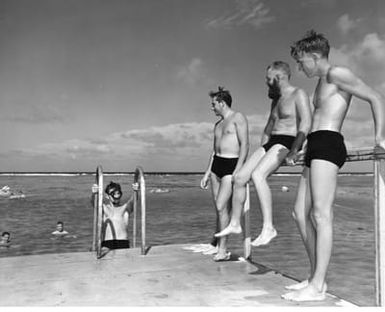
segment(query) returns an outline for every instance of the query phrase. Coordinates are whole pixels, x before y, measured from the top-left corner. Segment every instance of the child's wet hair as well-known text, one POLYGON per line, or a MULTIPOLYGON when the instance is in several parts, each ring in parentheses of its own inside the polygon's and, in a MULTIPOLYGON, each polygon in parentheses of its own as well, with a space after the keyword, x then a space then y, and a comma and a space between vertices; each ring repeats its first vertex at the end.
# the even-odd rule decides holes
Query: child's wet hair
POLYGON ((121 194, 122 192, 120 184, 116 183, 115 184, 112 180, 106 187, 105 189, 105 193, 109 195, 113 191, 119 191, 121 194))

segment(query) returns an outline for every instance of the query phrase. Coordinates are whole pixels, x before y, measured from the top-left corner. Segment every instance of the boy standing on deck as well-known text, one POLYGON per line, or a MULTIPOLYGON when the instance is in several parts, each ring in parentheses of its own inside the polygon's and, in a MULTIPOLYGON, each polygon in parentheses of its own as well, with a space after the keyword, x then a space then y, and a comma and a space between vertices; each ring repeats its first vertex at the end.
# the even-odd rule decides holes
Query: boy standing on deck
POLYGON ((240 222, 242 211, 246 197, 246 185, 252 178, 259 199, 263 220, 263 225, 261 233, 250 245, 259 246, 268 244, 277 234, 273 224, 272 194, 266 179, 280 167, 285 158, 287 163, 294 163, 298 153, 301 149, 311 126, 311 113, 309 99, 305 91, 290 84, 290 78, 291 74, 289 65, 282 61, 276 61, 267 67, 266 74, 266 81, 269 91, 268 96, 272 100, 270 112, 261 140, 261 145, 249 158, 235 176, 232 202, 233 208, 231 221, 222 232, 215 234, 216 238, 234 233, 239 234, 242 230, 240 222))
POLYGON ((304 301, 324 300, 327 288, 325 280, 332 250, 333 240, 333 204, 336 190, 338 169, 344 164, 346 157, 346 150, 343 137, 339 134, 353 95, 369 103, 372 110, 375 128, 375 143, 381 147, 385 148, 385 103, 383 97, 368 86, 347 68, 331 65, 328 60, 329 48, 329 41, 322 35, 311 30, 304 38, 296 42, 291 48, 291 55, 308 78, 318 77, 318 82, 314 96, 314 108, 312 129, 308 137, 307 149, 305 157, 305 165, 298 189, 293 215, 298 227, 310 261, 310 274, 309 279, 286 288, 294 290, 282 296, 285 300, 304 301))
MULTIPOLYGON (((217 92, 211 91, 209 94, 212 100, 211 104, 213 112, 221 119, 215 124, 214 131, 214 137, 213 152, 210 158, 209 164, 205 174, 201 181, 201 188, 206 189, 210 178, 212 194, 215 204, 217 216, 217 227, 216 231, 224 229, 227 225, 229 221, 229 203, 232 193, 232 183, 234 175, 238 172, 247 157, 249 145, 248 140, 248 125, 246 117, 242 113, 231 110, 232 98, 228 90, 219 87, 217 92)), ((219 239, 216 249, 217 253, 214 257, 214 261, 225 261, 230 259, 230 254, 226 249, 227 238, 225 237, 219 239)), ((215 240, 212 244, 216 244, 215 240)))

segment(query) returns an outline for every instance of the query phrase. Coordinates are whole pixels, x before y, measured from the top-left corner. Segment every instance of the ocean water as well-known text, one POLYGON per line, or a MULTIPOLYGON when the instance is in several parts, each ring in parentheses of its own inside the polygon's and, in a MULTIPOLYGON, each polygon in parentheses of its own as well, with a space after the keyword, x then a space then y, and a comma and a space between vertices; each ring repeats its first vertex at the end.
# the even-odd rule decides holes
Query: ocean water
MULTIPOLYGON (((0 232, 7 231, 11 233, 12 247, 7 249, 0 249, 0 257, 5 257, 47 253, 82 252, 90 250, 92 240, 93 209, 91 203, 91 187, 95 179, 94 175, 0 175, 0 187, 8 185, 15 190, 22 190, 26 197, 22 199, 12 199, 0 198, 0 232), (63 221, 66 230, 77 238, 54 239, 50 233, 55 230, 57 221, 63 221)), ((373 175, 340 175, 335 207, 334 247, 327 279, 330 292, 362 306, 373 306, 375 302, 375 258, 373 192, 373 175)), ((146 175, 147 201, 146 245, 158 245, 179 243, 208 243, 214 233, 216 215, 209 190, 205 191, 198 187, 202 175, 192 174, 179 175, 164 174, 160 175, 146 175)), ((291 217, 291 209, 294 202, 299 175, 275 175, 268 179, 273 193, 274 221, 279 235, 267 246, 252 249, 252 258, 254 262, 301 280, 306 278, 309 266, 304 248, 295 224, 291 217), (288 187, 288 192, 282 192, 282 186, 288 187)), ((261 230, 261 217, 259 206, 253 186, 251 186, 251 231, 253 239, 261 230)), ((109 181, 120 182, 123 187, 124 197, 131 195, 132 175, 104 175, 105 186, 109 181)), ((234 235, 229 238, 228 246, 231 252, 242 255, 242 235, 234 235)))

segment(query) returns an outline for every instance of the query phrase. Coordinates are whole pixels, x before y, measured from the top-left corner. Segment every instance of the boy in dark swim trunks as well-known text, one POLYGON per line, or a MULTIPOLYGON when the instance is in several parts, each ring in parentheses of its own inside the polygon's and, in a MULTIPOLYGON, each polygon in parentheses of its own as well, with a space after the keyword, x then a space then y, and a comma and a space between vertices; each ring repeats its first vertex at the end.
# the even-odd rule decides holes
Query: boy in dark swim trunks
POLYGON ((311 122, 311 113, 309 100, 307 94, 301 89, 294 87, 289 83, 290 75, 290 68, 287 63, 280 61, 276 61, 267 68, 266 75, 266 81, 269 91, 267 96, 272 100, 270 114, 261 139, 261 146, 250 157, 235 176, 233 194, 233 211, 231 221, 228 227, 223 231, 214 235, 219 237, 233 233, 241 233, 240 219, 244 203, 246 199, 246 184, 252 179, 258 195, 263 218, 263 224, 261 234, 250 244, 253 246, 259 246, 268 244, 277 234, 277 232, 273 225, 272 202, 272 195, 267 180, 270 175, 277 170, 286 157, 289 163, 295 161, 296 152, 300 150, 303 143, 310 128, 311 122))
MULTIPOLYGON (((217 226, 216 231, 220 231, 226 227, 229 221, 229 200, 232 194, 232 180, 234 175, 240 168, 247 157, 248 149, 248 127, 247 120, 244 115, 231 109, 232 102, 232 98, 229 92, 220 87, 217 92, 210 92, 212 111, 221 119, 215 124, 214 131, 214 146, 212 155, 210 159, 209 165, 204 176, 201 181, 201 187, 206 190, 210 178, 211 184, 211 188, 217 214, 217 226)), ((230 253, 227 252, 226 242, 227 238, 222 238, 218 240, 214 238, 212 242, 212 248, 205 251, 205 254, 215 254, 214 261, 223 261, 230 259, 230 253)))
POLYGON ((346 150, 343 137, 340 132, 353 95, 371 104, 374 119, 376 144, 383 148, 385 147, 385 105, 384 98, 367 85, 347 68, 331 65, 328 60, 329 48, 329 41, 322 35, 310 30, 304 38, 296 42, 291 48, 291 55, 308 78, 318 77, 318 83, 314 96, 314 111, 312 121, 312 129, 308 137, 307 149, 305 157, 305 167, 299 185, 293 215, 300 231, 310 262, 310 274, 308 279, 300 283, 286 287, 292 291, 282 296, 285 300, 304 301, 324 300, 327 287, 325 280, 332 250, 333 240, 333 204, 336 192, 338 171, 344 163, 346 158, 346 150))
MULTIPOLYGON (((102 234, 103 232, 102 247, 113 249, 130 248, 130 243, 128 237, 128 232, 129 216, 133 210, 133 196, 130 197, 126 203, 122 204, 121 199, 123 195, 120 184, 111 181, 106 187, 105 191, 107 200, 103 205, 103 227, 102 234)), ((98 185, 93 185, 93 192, 97 193, 98 185)), ((134 184, 133 185, 134 190, 138 188, 138 185, 134 184)))

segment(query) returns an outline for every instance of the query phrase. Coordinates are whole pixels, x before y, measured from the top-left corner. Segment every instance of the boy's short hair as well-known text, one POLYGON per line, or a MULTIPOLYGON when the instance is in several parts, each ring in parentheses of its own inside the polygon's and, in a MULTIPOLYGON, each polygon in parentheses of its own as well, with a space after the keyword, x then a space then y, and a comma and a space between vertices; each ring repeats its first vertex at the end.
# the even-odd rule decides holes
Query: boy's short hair
POLYGON ((328 57, 330 49, 329 42, 323 34, 315 32, 314 30, 309 30, 302 39, 295 42, 291 47, 291 55, 293 58, 297 58, 301 52, 310 53, 317 52, 321 54, 322 57, 328 57))
POLYGON ((63 225, 65 224, 61 221, 58 221, 57 224, 58 226, 59 224, 63 225))
POLYGON ((10 236, 10 233, 6 231, 2 233, 2 237, 6 235, 10 236))
POLYGON ((122 192, 120 184, 116 183, 115 184, 112 180, 106 187, 105 189, 105 193, 109 195, 110 195, 112 191, 119 191, 121 194, 122 192))
POLYGON ((220 102, 222 101, 225 102, 228 107, 231 107, 232 102, 232 98, 230 93, 229 91, 224 89, 224 87, 219 86, 218 89, 218 91, 211 91, 209 92, 209 96, 214 99, 215 97, 219 103, 220 102))
POLYGON ((271 69, 278 70, 279 70, 286 74, 290 80, 291 74, 291 72, 289 64, 285 62, 281 61, 274 61, 272 64, 267 67, 267 70, 271 69))

